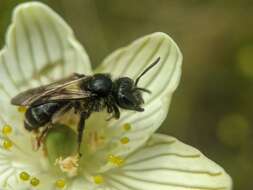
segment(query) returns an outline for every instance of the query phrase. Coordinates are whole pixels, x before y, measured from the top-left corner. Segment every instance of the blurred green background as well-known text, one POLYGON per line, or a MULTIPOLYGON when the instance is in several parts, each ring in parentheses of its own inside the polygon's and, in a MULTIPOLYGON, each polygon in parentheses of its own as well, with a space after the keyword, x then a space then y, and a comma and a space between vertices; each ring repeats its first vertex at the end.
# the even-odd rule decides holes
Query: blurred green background
MULTIPOLYGON (((84 45, 95 67, 111 51, 128 43, 142 35, 157 31, 167 32, 177 42, 183 53, 184 59, 183 73, 181 84, 174 97, 168 118, 161 128, 160 132, 172 135, 187 143, 196 147, 209 157, 222 165, 233 178, 235 190, 253 190, 253 184, 253 103, 252 99, 253 93, 253 0, 248 0, 130 0, 44 0, 43 2, 49 5, 65 18, 75 31, 77 37, 84 45)), ((6 29, 10 21, 12 8, 25 0, 0 0, 0 43, 2 47, 6 29)))

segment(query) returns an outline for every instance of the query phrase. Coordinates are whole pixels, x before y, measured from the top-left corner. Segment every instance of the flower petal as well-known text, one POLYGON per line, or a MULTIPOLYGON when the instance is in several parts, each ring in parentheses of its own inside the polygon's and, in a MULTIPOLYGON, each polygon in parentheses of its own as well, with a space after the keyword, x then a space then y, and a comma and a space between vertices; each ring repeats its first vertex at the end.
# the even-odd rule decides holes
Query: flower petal
POLYGON ((196 149, 185 144, 172 137, 156 134, 151 137, 151 138, 146 145, 130 155, 128 157, 125 161, 125 164, 120 168, 116 168, 111 171, 108 171, 105 175, 105 180, 111 189, 120 190, 166 190, 187 190, 191 189, 202 190, 228 190, 232 189, 232 181, 230 177, 222 168, 212 161, 207 158, 200 152, 196 149))
POLYGON ((19 174, 24 171, 34 176, 35 176, 39 173, 44 172, 44 165, 42 163, 43 160, 42 151, 34 152, 32 146, 31 142, 31 138, 28 133, 24 133, 23 128, 14 128, 11 134, 7 135, 0 135, 0 188, 9 189, 27 189, 27 183, 19 178, 19 174), (4 145, 5 142, 9 142, 9 146, 4 145))
POLYGON ((86 53, 79 43, 76 40, 70 27, 52 10, 44 4, 36 2, 20 4, 14 11, 12 22, 7 33, 6 40, 6 45, 2 50, 0 56, 2 83, 1 87, 5 87, 6 91, 13 95, 13 92, 19 91, 18 89, 26 87, 31 83, 32 79, 37 79, 40 83, 47 79, 52 79, 61 78, 72 73, 76 70, 87 73, 91 73, 90 63, 86 53))
POLYGON ((85 178, 83 177, 77 177, 77 179, 76 177, 70 185, 69 185, 67 189, 70 190, 85 190, 83 189, 91 190, 95 190, 96 188, 95 184, 92 183, 85 178))
POLYGON ((166 118, 170 101, 173 93, 178 85, 181 73, 182 55, 178 47, 172 39, 167 35, 163 33, 156 33, 149 35, 135 41, 128 46, 120 49, 116 51, 109 56, 95 72, 107 72, 112 74, 113 78, 116 78, 122 76, 128 76, 134 79, 148 66, 152 63, 160 56, 160 62, 141 79, 138 86, 149 89, 153 94, 144 94, 145 105, 144 106, 145 112, 139 112, 127 111, 121 110, 121 117, 118 121, 113 120, 109 123, 109 127, 114 131, 123 125, 127 123, 131 124, 132 129, 125 134, 131 140, 128 144, 124 146, 125 148, 120 147, 115 152, 115 154, 124 155, 132 151, 144 143, 150 136, 161 124, 164 120, 166 118))
POLYGON ((9 99, 22 90, 35 86, 47 83, 53 80, 61 78, 70 74, 76 71, 87 74, 91 74, 91 69, 88 56, 80 44, 76 41, 71 28, 67 25, 63 19, 47 6, 38 2, 30 2, 19 5, 14 12, 12 22, 6 36, 6 44, 0 53, 0 74, 1 78, 0 85, 0 103, 4 110, 1 110, 2 113, 9 113, 9 99))

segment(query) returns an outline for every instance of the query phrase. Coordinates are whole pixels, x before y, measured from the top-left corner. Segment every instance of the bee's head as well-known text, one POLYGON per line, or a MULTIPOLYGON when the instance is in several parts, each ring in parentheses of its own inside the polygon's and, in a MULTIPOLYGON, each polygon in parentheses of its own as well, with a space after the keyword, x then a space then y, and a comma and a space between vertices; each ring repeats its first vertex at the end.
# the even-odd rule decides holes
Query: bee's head
POLYGON ((141 106, 144 102, 142 95, 141 90, 134 85, 134 81, 131 78, 127 77, 123 77, 118 79, 114 82, 114 96, 119 107, 123 108, 124 109, 139 111, 144 111, 144 110, 141 106))
POLYGON ((160 58, 159 57, 156 61, 147 68, 139 75, 135 81, 128 77, 122 77, 118 79, 114 82, 114 96, 119 107, 123 108, 124 109, 133 110, 141 112, 145 110, 141 107, 141 105, 145 104, 142 96, 142 92, 145 92, 150 93, 150 91, 144 88, 142 88, 138 87, 138 83, 141 77, 148 71, 152 68, 159 62, 160 58))

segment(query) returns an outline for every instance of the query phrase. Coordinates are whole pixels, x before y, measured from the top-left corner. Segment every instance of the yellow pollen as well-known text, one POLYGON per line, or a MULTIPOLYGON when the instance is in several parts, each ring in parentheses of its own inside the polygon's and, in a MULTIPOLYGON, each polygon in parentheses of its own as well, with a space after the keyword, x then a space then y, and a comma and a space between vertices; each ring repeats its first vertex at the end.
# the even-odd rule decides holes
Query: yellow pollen
POLYGON ((9 150, 13 145, 13 143, 9 140, 4 140, 3 143, 3 147, 7 150, 9 150))
POLYGON ((23 171, 23 172, 20 173, 19 176, 21 180, 25 181, 29 180, 30 176, 28 173, 23 171))
POLYGON ((119 167, 120 165, 121 167, 124 163, 124 159, 122 157, 113 155, 109 155, 108 159, 108 163, 109 162, 119 167))
POLYGON ((100 184, 104 183, 104 179, 103 176, 99 175, 95 175, 97 176, 93 176, 94 183, 99 184, 100 184))
POLYGON ((5 124, 2 129, 2 134, 5 135, 9 135, 12 131, 12 127, 10 125, 6 124, 5 124))
POLYGON ((59 166, 61 170, 62 171, 68 173, 68 175, 73 176, 77 175, 77 172, 79 164, 78 161, 79 163, 79 155, 77 154, 78 155, 70 156, 69 156, 64 159, 61 157, 57 159, 56 158, 55 165, 59 165, 59 166))
POLYGON ((23 113, 25 113, 27 109, 25 106, 19 106, 18 108, 18 112, 23 113))
POLYGON ((55 186, 58 188, 62 188, 61 189, 65 187, 66 183, 67 182, 63 179, 59 179, 55 182, 55 186))
POLYGON ((123 129, 126 131, 127 131, 131 130, 132 126, 128 123, 126 123, 123 125, 123 129))
POLYGON ((30 184, 35 187, 36 186, 38 186, 40 182, 40 180, 38 178, 34 177, 30 180, 30 184))
POLYGON ((120 140, 121 144, 128 144, 130 140, 128 137, 122 137, 120 140))

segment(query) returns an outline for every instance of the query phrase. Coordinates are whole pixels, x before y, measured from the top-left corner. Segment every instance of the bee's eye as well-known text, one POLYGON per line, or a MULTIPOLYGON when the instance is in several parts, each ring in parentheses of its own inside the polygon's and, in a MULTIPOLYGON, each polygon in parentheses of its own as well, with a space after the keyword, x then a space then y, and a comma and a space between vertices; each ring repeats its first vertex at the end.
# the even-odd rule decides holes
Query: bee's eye
POLYGON ((130 78, 126 77, 122 77, 122 78, 117 79, 114 84, 114 90, 113 92, 116 99, 117 103, 121 108, 131 110, 139 111, 143 111, 143 110, 140 106, 140 105, 142 102, 143 101, 138 101, 141 99, 136 91, 133 91, 134 87, 134 81, 130 78))
POLYGON ((133 104, 133 102, 126 96, 122 96, 122 98, 120 100, 121 104, 127 106, 132 106, 133 104))
POLYGON ((120 107, 125 109, 139 111, 143 111, 143 108, 140 107, 140 105, 135 96, 132 95, 134 94, 129 93, 123 94, 119 93, 118 95, 117 102, 120 107))

